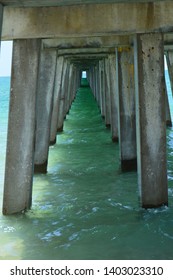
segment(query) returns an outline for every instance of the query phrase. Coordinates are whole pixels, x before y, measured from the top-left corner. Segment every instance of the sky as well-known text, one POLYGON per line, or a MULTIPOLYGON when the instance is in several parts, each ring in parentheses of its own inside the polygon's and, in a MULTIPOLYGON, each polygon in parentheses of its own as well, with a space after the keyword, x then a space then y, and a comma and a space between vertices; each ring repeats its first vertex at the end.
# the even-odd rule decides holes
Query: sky
MULTIPOLYGON (((11 76, 11 67, 12 51, 12 41, 2 41, 1 44, 0 61, 0 76, 11 76)), ((167 65, 165 65, 165 69, 167 69, 167 65)))
POLYGON ((11 67, 12 51, 12 41, 2 41, 1 44, 0 61, 0 76, 11 76, 11 67))

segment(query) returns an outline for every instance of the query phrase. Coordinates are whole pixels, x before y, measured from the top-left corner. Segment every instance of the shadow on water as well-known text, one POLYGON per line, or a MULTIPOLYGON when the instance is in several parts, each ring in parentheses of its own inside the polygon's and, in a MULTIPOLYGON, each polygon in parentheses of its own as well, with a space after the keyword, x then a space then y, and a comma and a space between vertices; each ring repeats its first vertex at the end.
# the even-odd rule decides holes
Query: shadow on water
MULTIPOLYGON (((63 132, 57 138, 57 145, 50 147, 48 173, 43 175, 35 175, 33 189, 33 208, 24 215, 17 215, 10 217, 1 217, 0 235, 1 245, 0 259, 110 259, 173 259, 173 210, 172 171, 169 171, 169 186, 170 206, 152 210, 141 210, 138 201, 137 176, 136 172, 121 173, 119 169, 119 153, 118 144, 112 143, 110 131, 106 129, 90 88, 84 86, 79 89, 69 114, 66 119, 63 132)), ((173 171, 172 162, 170 157, 168 164, 173 171)), ((171 129, 167 137, 173 139, 171 129)), ((172 149, 173 145, 168 143, 169 149, 172 149)))

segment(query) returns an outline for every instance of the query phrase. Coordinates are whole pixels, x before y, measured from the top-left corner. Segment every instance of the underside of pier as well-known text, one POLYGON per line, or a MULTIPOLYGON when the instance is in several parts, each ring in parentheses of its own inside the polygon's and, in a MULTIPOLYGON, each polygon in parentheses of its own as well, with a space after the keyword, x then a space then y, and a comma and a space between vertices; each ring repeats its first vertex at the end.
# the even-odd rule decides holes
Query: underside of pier
POLYGON ((34 172, 41 173, 47 173, 49 146, 56 143, 57 133, 63 130, 64 119, 69 111, 81 81, 82 74, 84 71, 98 105, 106 127, 110 128, 112 140, 119 145, 119 161, 122 172, 137 171, 140 202, 140 206, 144 208, 150 208, 168 205, 166 143, 166 125, 171 125, 169 107, 164 78, 164 55, 166 55, 171 84, 173 88, 173 1, 145 0, 136 1, 130 0, 123 1, 117 0, 104 1, 84 0, 37 0, 0 0, 0 26, 1 40, 13 40, 13 53, 11 79, 11 89, 7 147, 4 189, 3 212, 6 215, 17 213, 30 209, 32 202, 32 184, 34 172))

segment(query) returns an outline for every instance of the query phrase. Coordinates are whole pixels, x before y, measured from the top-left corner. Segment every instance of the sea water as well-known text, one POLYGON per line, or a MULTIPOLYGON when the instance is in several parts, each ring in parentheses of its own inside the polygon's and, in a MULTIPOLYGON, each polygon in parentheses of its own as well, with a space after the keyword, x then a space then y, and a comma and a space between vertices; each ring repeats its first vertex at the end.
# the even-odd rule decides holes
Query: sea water
MULTIPOLYGON (((117 143, 112 143, 110 130, 106 128, 98 107, 89 88, 84 87, 79 89, 70 111, 65 120, 63 133, 57 135, 57 144, 51 147, 49 151, 48 174, 34 175, 33 190, 33 200, 32 209, 24 214, 8 216, 0 215, 0 259, 37 259, 78 260, 121 259, 173 259, 173 128, 167 129, 168 173, 169 195, 169 206, 156 209, 145 210, 140 208, 138 196, 137 177, 136 172, 122 173, 119 166, 119 148, 117 143)), ((10 78, 0 78, 0 201, 2 209, 2 199, 4 174, 5 156, 10 78)), ((169 86, 169 93, 171 108, 173 105, 169 86)))

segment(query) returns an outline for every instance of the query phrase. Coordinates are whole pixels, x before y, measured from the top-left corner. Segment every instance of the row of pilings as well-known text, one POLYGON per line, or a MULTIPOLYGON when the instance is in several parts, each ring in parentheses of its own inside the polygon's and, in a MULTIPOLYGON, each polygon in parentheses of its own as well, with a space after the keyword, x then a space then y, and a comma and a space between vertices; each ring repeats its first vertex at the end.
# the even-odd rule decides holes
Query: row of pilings
MULTIPOLYGON (((30 209, 32 201, 32 184, 34 172, 41 173, 47 173, 49 146, 56 143, 57 133, 63 131, 63 123, 66 115, 69 111, 77 90, 80 86, 82 71, 86 71, 88 80, 100 109, 101 114, 105 120, 105 125, 111 129, 112 140, 119 143, 121 171, 137 170, 140 202, 143 208, 156 207, 168 204, 166 145, 166 121, 171 125, 169 105, 165 88, 164 69, 164 45, 162 33, 155 34, 142 34, 136 35, 133 46, 119 47, 113 50, 107 50, 98 54, 98 50, 90 52, 86 49, 85 53, 78 49, 74 52, 60 51, 55 48, 43 48, 41 39, 13 40, 13 52, 9 117, 6 162, 4 189, 3 213, 7 215, 24 211, 30 209)), ((167 57, 171 65, 171 60, 167 57)))

